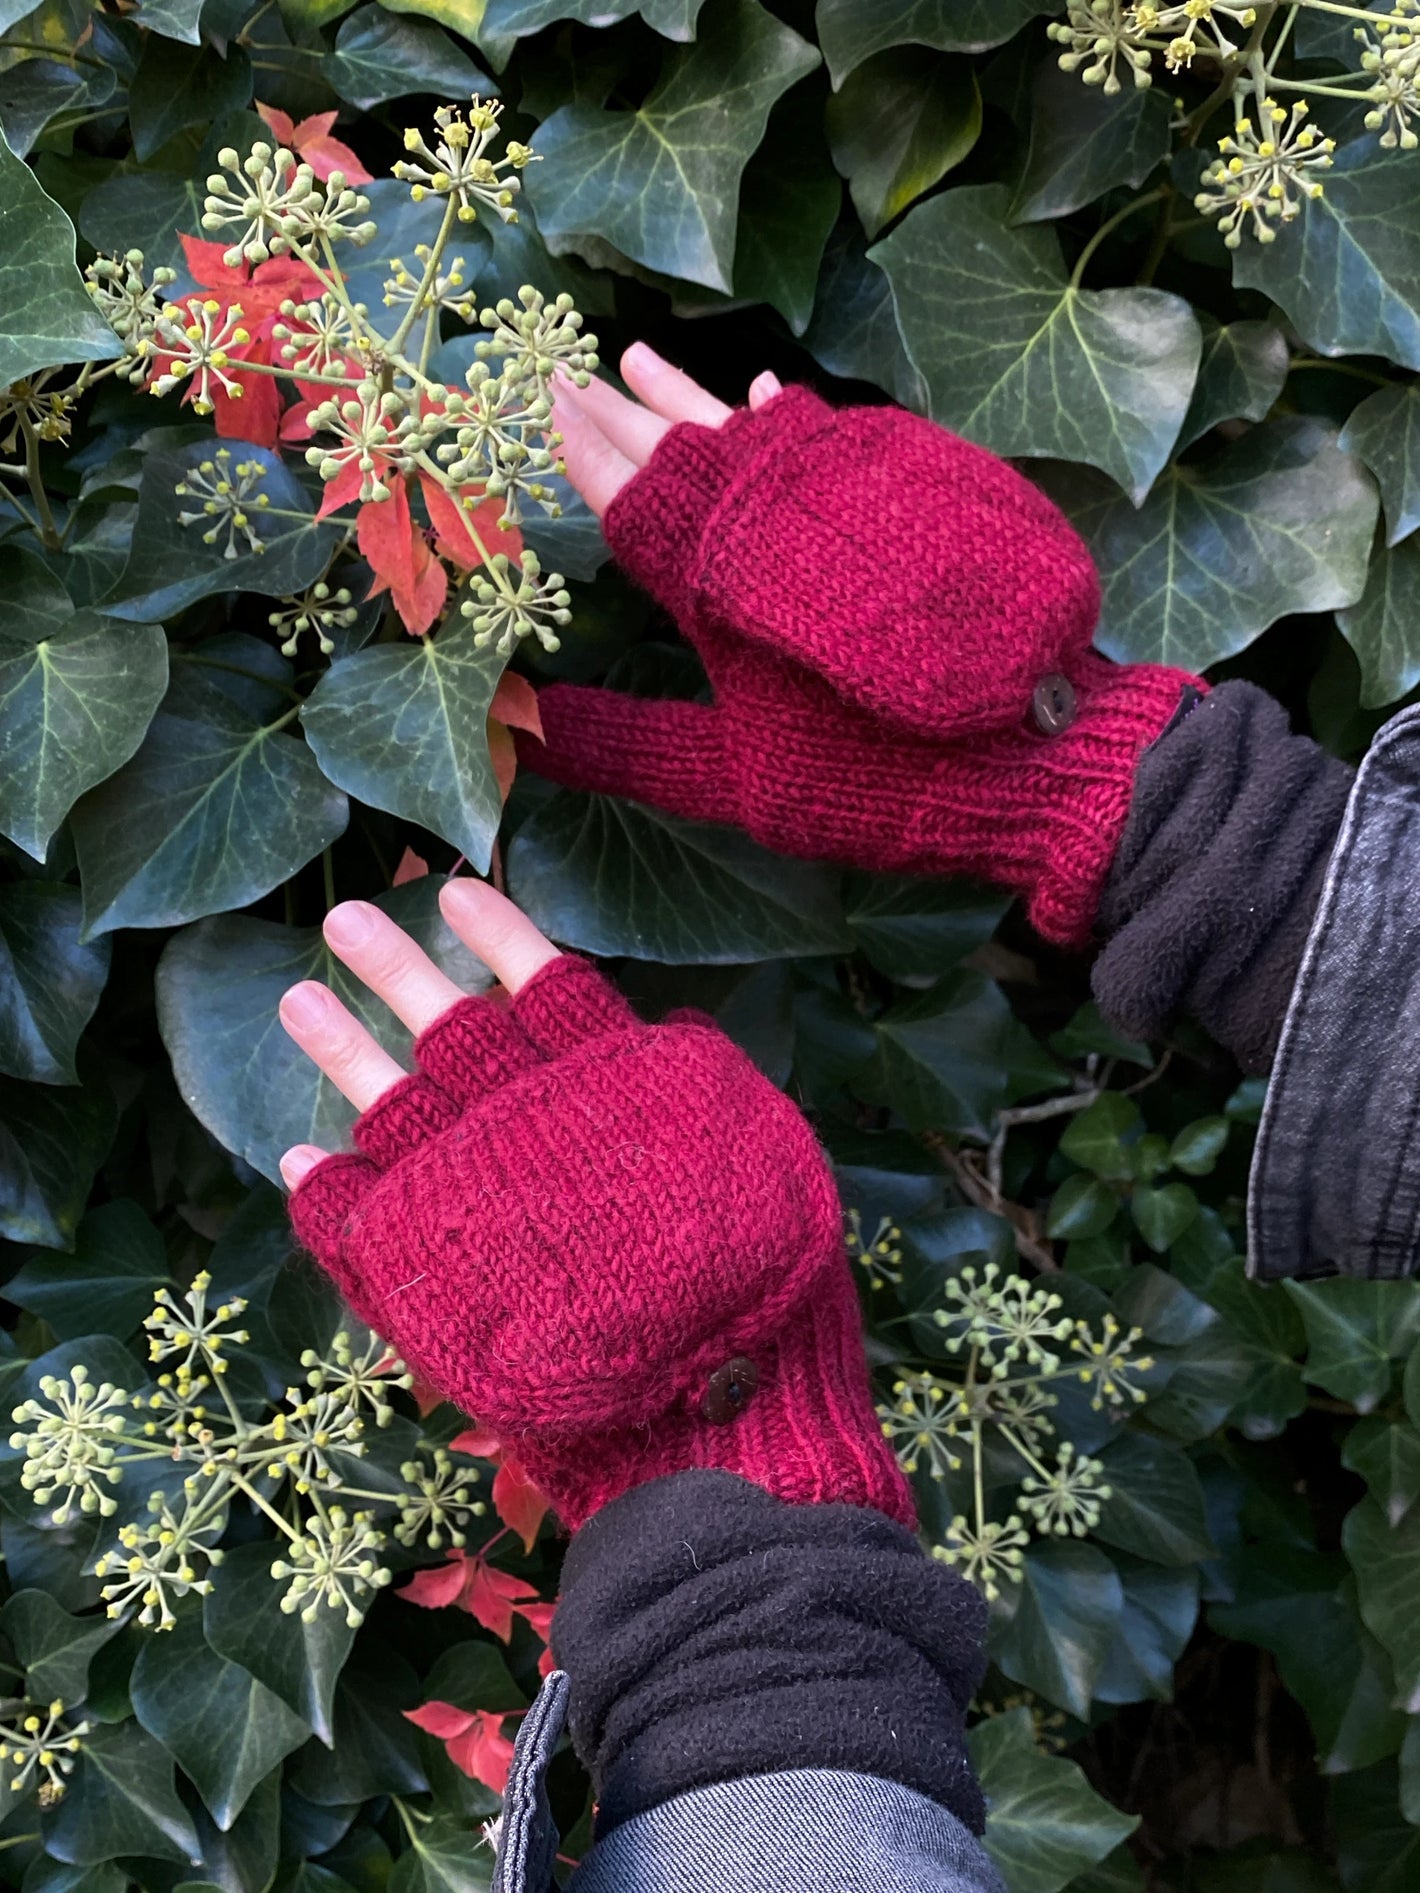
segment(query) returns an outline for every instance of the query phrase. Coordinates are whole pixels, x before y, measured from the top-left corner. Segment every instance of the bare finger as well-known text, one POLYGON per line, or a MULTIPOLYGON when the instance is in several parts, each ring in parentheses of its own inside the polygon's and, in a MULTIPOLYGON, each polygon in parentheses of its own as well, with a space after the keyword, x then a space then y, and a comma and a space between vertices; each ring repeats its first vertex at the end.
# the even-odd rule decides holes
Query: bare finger
POLYGON ((783 392, 783 387, 777 376, 770 371, 764 371, 754 379, 750 387, 748 399, 751 410, 757 411, 778 395, 783 392))
POLYGON ((687 374, 667 362, 645 343, 635 343, 621 357, 621 373, 628 386, 648 408, 672 423, 689 421, 712 427, 720 427, 729 417, 731 409, 707 392, 687 374))
POLYGON ((327 988, 315 981, 304 981, 289 989, 280 1001, 279 1015, 285 1031, 347 1099, 363 1112, 407 1075, 372 1035, 327 988))
POLYGON ((492 971, 510 995, 517 992, 545 965, 559 956, 559 951, 518 908, 489 884, 469 877, 450 880, 440 892, 440 909, 451 928, 492 971))
POLYGON ((350 901, 339 904, 327 915, 323 931, 328 944, 349 969, 379 996, 416 1036, 464 996, 460 988, 442 972, 413 940, 373 903, 350 901))
POLYGON ((297 1145, 286 1151, 280 1160, 280 1171, 288 1190, 294 1190, 329 1153, 314 1145, 297 1145))
POLYGON ((674 416, 669 419, 628 398, 606 382, 593 379, 575 390, 575 401, 610 443, 636 466, 644 466, 673 423, 674 416))
POLYGON ((620 491, 634 476, 638 467, 608 441, 594 422, 563 386, 559 385, 554 399, 553 424, 562 437, 562 445, 558 450, 570 481, 599 519, 620 491))

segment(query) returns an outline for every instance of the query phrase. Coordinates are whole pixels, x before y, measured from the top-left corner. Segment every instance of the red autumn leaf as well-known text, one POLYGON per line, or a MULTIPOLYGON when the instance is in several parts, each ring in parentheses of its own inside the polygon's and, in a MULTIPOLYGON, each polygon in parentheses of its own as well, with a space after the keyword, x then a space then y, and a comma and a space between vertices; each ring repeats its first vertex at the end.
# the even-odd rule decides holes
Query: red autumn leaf
POLYGON ((435 1700, 426 1703, 412 1711, 402 1712, 405 1718, 440 1740, 446 1740, 464 1733, 474 1722, 477 1712, 464 1710, 446 1702, 435 1700))
POLYGON ((326 518, 345 505, 358 501, 364 475, 357 462, 352 460, 345 465, 337 476, 325 486, 320 507, 316 516, 318 520, 326 518))
POLYGON ((415 1376, 410 1390, 411 1396, 415 1401, 421 1418, 425 1417, 443 1402, 444 1395, 429 1383, 415 1376))
POLYGON ((493 1503, 501 1520, 521 1538, 527 1551, 531 1552, 548 1507, 547 1499, 528 1478, 515 1460, 505 1454, 492 1488, 493 1503))
POLYGON ((425 877, 429 874, 429 863, 407 845, 394 872, 392 885, 397 887, 425 877))
POLYGON ((450 1443, 450 1450, 475 1457, 489 1459, 495 1458, 500 1454, 501 1444, 497 1437, 491 1433, 475 1427, 460 1433, 450 1443))
POLYGON ((442 484, 421 472, 421 486, 440 552, 462 570, 471 570, 481 562, 479 552, 469 532, 470 525, 477 531, 483 546, 490 557, 503 553, 516 562, 521 556, 523 545, 521 533, 515 528, 504 529, 499 524, 504 509, 502 500, 477 499, 471 506, 462 502, 475 499, 477 488, 462 488, 457 503, 442 484))
POLYGON ((515 673, 505 672, 500 679, 490 706, 489 716, 503 724, 529 732, 541 740, 543 735, 536 691, 526 679, 515 673))
POLYGON ((493 1566, 479 1553, 466 1560, 468 1567, 461 1604, 484 1627, 506 1643, 511 1637, 514 1612, 523 1604, 540 1602, 536 1589, 525 1581, 493 1566))
POLYGON ((463 1734, 449 1741, 445 1746, 450 1761, 464 1773, 500 1794, 505 1792, 515 1750, 513 1742, 502 1734, 503 1716, 492 1712, 477 1712, 472 1726, 463 1734))
POLYGON ((455 1553, 446 1564, 414 1573, 409 1582, 398 1593, 404 1600, 419 1607, 432 1609, 452 1606, 460 1601, 467 1579, 466 1567, 469 1561, 462 1553, 455 1553))
POLYGON ((433 555, 423 534, 412 519, 406 485, 401 480, 393 486, 389 500, 365 502, 357 516, 357 536, 360 550, 377 575, 369 596, 389 591, 404 626, 412 635, 423 636, 438 618, 447 594, 447 575, 433 555))
POLYGON ((551 1629, 557 1604, 550 1602, 543 1602, 536 1605, 519 1605, 518 1610, 539 1638, 545 1643, 550 1641, 551 1629))
POLYGON ((256 102, 257 112, 280 142, 298 153, 322 181, 327 180, 333 170, 341 170, 348 184, 358 187, 373 180, 350 147, 330 135, 338 115, 336 111, 314 114, 295 124, 284 111, 256 102))
POLYGON ((539 1659, 538 1670, 539 1676, 545 1680, 558 1666, 550 1644, 543 1651, 539 1659))

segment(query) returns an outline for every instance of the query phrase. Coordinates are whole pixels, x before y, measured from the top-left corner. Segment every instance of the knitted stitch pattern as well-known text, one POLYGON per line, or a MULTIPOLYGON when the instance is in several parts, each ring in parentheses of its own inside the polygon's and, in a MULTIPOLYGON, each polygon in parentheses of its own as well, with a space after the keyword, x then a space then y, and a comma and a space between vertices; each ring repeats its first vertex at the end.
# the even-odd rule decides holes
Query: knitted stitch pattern
POLYGON ((834 410, 806 390, 793 388, 755 412, 737 411, 721 429, 679 424, 607 510, 604 532, 622 565, 671 612, 706 664, 716 703, 648 702, 578 686, 552 685, 539 694, 543 739, 518 738, 522 761, 567 786, 627 796, 688 819, 736 824, 776 851, 888 870, 982 875, 1021 894, 1040 933, 1064 944, 1086 940, 1129 806, 1135 763, 1170 721, 1190 676, 1156 666, 1117 667, 1089 651, 1100 596, 1088 551, 1053 504, 1003 462, 927 421, 890 408, 834 410), (1046 736, 1028 721, 1035 689, 1046 676, 1065 676, 1078 699, 1074 722, 1046 736))
POLYGON ((465 999, 434 1023, 415 1046, 419 1066, 356 1123, 357 1154, 327 1157, 291 1197, 292 1223, 362 1318, 392 1341, 416 1371, 507 1443, 571 1528, 640 1481, 695 1467, 734 1471, 790 1502, 848 1501, 912 1523, 913 1503, 873 1412, 856 1298, 843 1247, 840 1207, 827 1162, 799 1111, 720 1031, 698 1018, 647 1027, 585 961, 564 955, 545 966, 505 1009, 486 998, 465 999), (759 1380, 737 1411, 706 1417, 711 1376, 735 1360, 752 1363, 759 1380))

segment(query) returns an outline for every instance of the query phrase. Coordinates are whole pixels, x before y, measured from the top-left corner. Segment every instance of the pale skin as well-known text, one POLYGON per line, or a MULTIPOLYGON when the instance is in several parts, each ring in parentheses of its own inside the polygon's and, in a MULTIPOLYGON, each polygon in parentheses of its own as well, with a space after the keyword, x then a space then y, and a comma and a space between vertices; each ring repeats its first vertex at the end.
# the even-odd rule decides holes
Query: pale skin
MULTIPOLYGON (((554 415, 570 480, 599 518, 673 425, 688 421, 717 428, 732 410, 640 342, 624 353, 619 369, 634 399, 597 380, 580 390, 565 384, 557 392, 554 415)), ((463 995, 408 935, 371 903, 351 900, 338 905, 325 917, 324 934, 331 951, 390 1008, 415 1038, 463 995)), ((322 982, 306 981, 289 988, 279 1003, 284 1030, 346 1098, 363 1113, 404 1076, 404 1070, 322 982)), ((497 889, 473 878, 459 878, 441 889, 440 908, 450 928, 492 972, 506 994, 514 994, 559 951, 497 889)), ((286 1151, 280 1167, 287 1186, 294 1189, 328 1153, 304 1143, 286 1151)), ((749 406, 757 409, 782 391, 776 376, 764 372, 749 387, 749 406)))

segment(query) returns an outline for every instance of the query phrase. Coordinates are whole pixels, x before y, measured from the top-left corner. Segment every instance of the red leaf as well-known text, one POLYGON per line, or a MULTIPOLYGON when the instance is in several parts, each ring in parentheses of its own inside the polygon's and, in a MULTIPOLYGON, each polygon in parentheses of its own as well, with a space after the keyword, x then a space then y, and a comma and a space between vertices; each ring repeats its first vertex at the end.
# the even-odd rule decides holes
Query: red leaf
MULTIPOLYGON (((358 501, 360 490, 363 483, 363 475, 358 463, 351 461, 343 468, 336 478, 325 486, 320 507, 316 516, 317 520, 326 518, 345 505, 358 501)), ((366 508, 376 503, 366 502, 366 508)), ((381 507, 389 502, 380 502, 381 507)))
POLYGON ((432 1609, 450 1606, 459 1601, 468 1577, 467 1566, 470 1561, 461 1553, 456 1553, 446 1564, 415 1573, 398 1594, 406 1601, 419 1607, 432 1609))
POLYGON ((545 1680, 558 1666, 550 1644, 544 1650, 539 1660, 538 1669, 539 1676, 545 1680))
POLYGON ((493 1503, 502 1521, 522 1539, 526 1550, 531 1552, 548 1507, 546 1498, 527 1477, 516 1460, 505 1454, 492 1488, 493 1503))
POLYGON ((420 1416, 425 1417, 442 1403, 444 1397, 440 1391, 428 1383, 415 1376, 410 1392, 416 1403, 420 1416))
POLYGON ((544 1643, 550 1642, 551 1629, 556 1609, 555 1603, 544 1602, 536 1605, 518 1605, 519 1613, 544 1643))
MULTIPOLYGON (((281 414, 281 402, 275 378, 257 373, 244 377, 234 366, 228 372, 240 392, 229 394, 213 383, 213 410, 215 430, 219 437, 243 440, 274 450, 278 444, 281 414)), ((230 351, 233 364, 241 360, 268 361, 270 343, 263 339, 230 351)))
POLYGON ((463 1734, 476 1722, 478 1712, 463 1710, 449 1703, 435 1700, 424 1704, 412 1711, 403 1712, 404 1716, 418 1727, 445 1741, 463 1734))
POLYGON ((450 1443, 450 1450, 479 1458, 491 1459, 500 1455, 501 1447, 497 1436, 475 1427, 460 1433, 450 1443))
POLYGON ((476 529, 490 558, 502 551, 514 562, 522 556, 522 535, 515 529, 504 530, 497 525, 503 511, 503 502, 496 500, 479 500, 471 506, 462 502, 474 499, 477 489, 462 489, 457 503, 442 484, 425 474, 421 474, 421 486, 440 552, 462 570, 469 570, 481 563, 480 554, 469 533, 470 524, 476 529))
POLYGON ((477 1712, 474 1724, 467 1732, 449 1741, 446 1746, 449 1758, 462 1772, 500 1794, 505 1792, 515 1749, 513 1742, 502 1734, 503 1715, 491 1712, 477 1712))
POLYGON ((493 1566, 479 1553, 466 1560, 468 1568, 461 1604, 479 1623, 506 1643, 510 1640, 515 1608, 523 1603, 540 1601, 536 1589, 525 1581, 493 1566))
POLYGON ((408 593, 394 592, 396 607, 407 631, 413 636, 423 636, 433 627, 442 612, 447 596, 448 580, 444 567, 432 556, 420 535, 419 543, 424 555, 424 562, 413 591, 408 593))
POLYGON ((222 260, 226 251, 231 246, 224 242, 205 240, 184 234, 180 238, 189 272, 199 287, 212 289, 245 287, 249 279, 245 263, 230 267, 222 260))
POLYGON ((288 114, 278 108, 256 101, 256 112, 273 133, 280 145, 294 148, 296 141, 296 130, 294 122, 288 114))
POLYGON ((490 708, 489 715, 503 724, 529 732, 541 740, 543 736, 536 691, 526 679, 513 672, 504 672, 499 681, 490 708))
POLYGON ((378 576, 370 591, 371 597, 387 589, 406 628, 414 635, 423 635, 437 619, 447 595, 447 575, 432 553, 411 515, 406 484, 402 480, 394 485, 389 500, 363 504, 357 517, 357 534, 360 550, 378 576))
POLYGON ((392 885, 397 887, 427 876, 430 872, 428 863, 411 848, 407 846, 402 855, 393 877, 392 885))
POLYGON ((487 743, 490 759, 499 788, 501 802, 506 803, 516 777, 517 767, 516 747, 510 732, 506 726, 493 720, 490 715, 487 730, 487 743))
MULTIPOLYGON (((317 177, 325 182, 336 170, 343 174, 347 185, 358 187, 371 183, 373 177, 363 166, 354 151, 342 141, 328 135, 302 141, 297 147, 301 156, 310 166, 317 177)), ((332 113, 317 116, 333 120, 336 115, 332 113)), ((297 127, 298 138, 303 127, 297 127)))

